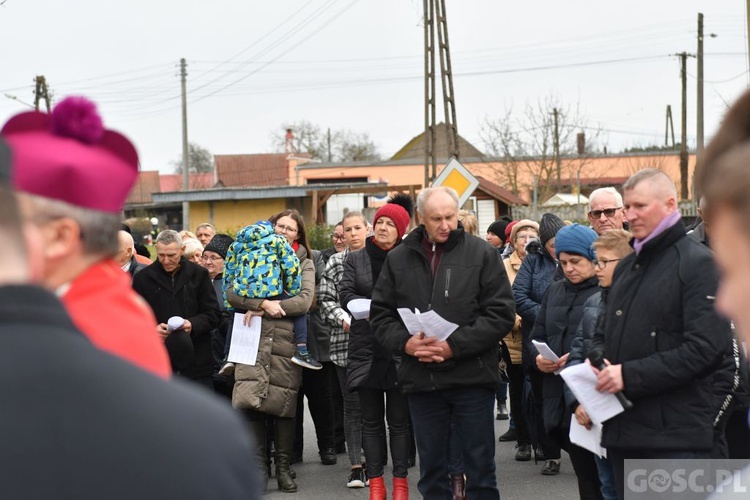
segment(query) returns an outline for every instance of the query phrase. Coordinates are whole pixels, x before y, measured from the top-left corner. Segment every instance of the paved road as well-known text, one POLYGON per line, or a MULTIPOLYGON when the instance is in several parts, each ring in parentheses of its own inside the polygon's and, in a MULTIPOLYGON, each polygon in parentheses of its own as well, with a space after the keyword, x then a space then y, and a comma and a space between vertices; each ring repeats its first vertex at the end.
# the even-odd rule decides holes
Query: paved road
MULTIPOLYGON (((496 443, 496 460, 501 497, 505 500, 523 499, 536 500, 573 500, 578 498, 576 478, 567 455, 563 452, 561 471, 558 476, 549 477, 540 475, 542 463, 534 464, 533 460, 529 462, 515 462, 514 457, 514 443, 496 443)), ((360 499, 369 499, 369 489, 347 489, 346 482, 349 471, 348 460, 345 454, 338 455, 338 464, 331 466, 323 466, 319 461, 315 444, 314 428, 308 412, 306 410, 305 421, 305 447, 303 462, 293 466, 297 473, 298 492, 294 494, 285 494, 278 491, 275 478, 269 479, 269 493, 265 498, 274 500, 298 498, 308 500, 326 500, 343 498, 360 499)), ((420 498, 417 488, 418 473, 418 466, 409 470, 410 494, 412 498, 420 498)), ((495 434, 497 437, 508 429, 508 421, 496 421, 495 434)), ((390 466, 386 470, 386 480, 390 499, 391 491, 390 466)))

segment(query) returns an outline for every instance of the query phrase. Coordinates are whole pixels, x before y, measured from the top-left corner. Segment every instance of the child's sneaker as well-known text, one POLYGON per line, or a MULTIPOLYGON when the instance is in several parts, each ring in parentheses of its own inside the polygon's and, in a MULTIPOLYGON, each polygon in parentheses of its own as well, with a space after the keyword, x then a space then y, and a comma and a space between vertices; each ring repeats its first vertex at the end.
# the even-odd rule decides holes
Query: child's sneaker
POLYGON ((321 363, 314 359, 309 353, 306 348, 300 348, 299 345, 294 355, 291 359, 292 362, 302 367, 314 370, 318 370, 322 369, 321 363))
POLYGON ((235 364, 231 362, 226 362, 221 368, 218 373, 219 375, 226 376, 230 376, 234 374, 235 368, 235 364))

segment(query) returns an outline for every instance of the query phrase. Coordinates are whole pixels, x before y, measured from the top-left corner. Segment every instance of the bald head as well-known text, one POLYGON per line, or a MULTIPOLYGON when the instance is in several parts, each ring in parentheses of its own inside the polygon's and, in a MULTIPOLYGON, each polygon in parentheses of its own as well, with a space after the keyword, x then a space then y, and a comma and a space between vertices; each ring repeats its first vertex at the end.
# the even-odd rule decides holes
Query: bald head
POLYGON ((127 232, 121 229, 118 233, 118 242, 119 246, 117 254, 115 256, 115 260, 121 267, 131 260, 135 252, 133 237, 127 232))

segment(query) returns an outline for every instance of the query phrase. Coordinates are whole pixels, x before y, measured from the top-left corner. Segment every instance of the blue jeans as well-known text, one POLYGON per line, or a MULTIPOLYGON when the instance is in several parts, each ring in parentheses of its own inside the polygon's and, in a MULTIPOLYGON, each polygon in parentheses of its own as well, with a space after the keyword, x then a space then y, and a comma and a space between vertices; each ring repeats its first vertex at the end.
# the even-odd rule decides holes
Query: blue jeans
POLYGON ((615 480, 614 471, 611 464, 607 458, 601 458, 595 455, 594 458, 598 470, 598 474, 601 485, 601 492, 603 500, 617 500, 617 490, 615 480))
POLYGON ((474 500, 492 499, 496 500, 500 498, 497 486, 495 463, 494 411, 495 389, 467 387, 407 394, 419 456, 420 469, 419 492, 425 499, 453 499, 450 486, 448 464, 449 441, 452 434, 451 427, 460 440, 466 478, 466 496, 474 500))

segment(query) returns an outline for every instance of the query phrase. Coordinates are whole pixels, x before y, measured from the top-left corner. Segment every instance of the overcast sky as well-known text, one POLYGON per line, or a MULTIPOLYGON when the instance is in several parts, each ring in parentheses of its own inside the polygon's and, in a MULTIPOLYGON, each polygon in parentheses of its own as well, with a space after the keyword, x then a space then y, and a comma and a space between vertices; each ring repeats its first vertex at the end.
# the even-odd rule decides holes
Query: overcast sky
MULTIPOLYGON (((272 152, 271 133, 287 123, 305 119, 326 128, 367 132, 387 158, 424 129, 422 0, 199 1, 185 0, 5 0, 0 9, 0 119, 3 123, 33 100, 33 77, 44 74, 56 98, 74 94, 90 96, 98 103, 107 126, 127 134, 139 149, 143 169, 168 171, 181 154, 181 128, 179 58, 187 59, 189 139, 216 154, 272 152)), ((680 88, 678 52, 696 53, 697 12, 705 14, 705 31, 719 36, 705 39, 705 103, 707 139, 712 135, 726 108, 748 85, 745 0, 634 0, 623 2, 538 0, 533 2, 486 0, 446 0, 459 134, 483 150, 479 132, 485 120, 502 116, 508 107, 517 112, 552 95, 560 104, 579 108, 591 126, 602 127, 610 151, 632 146, 663 143, 665 106, 671 104, 678 136, 680 128, 680 88)), ((688 143, 695 141, 696 59, 688 59, 688 143)))

